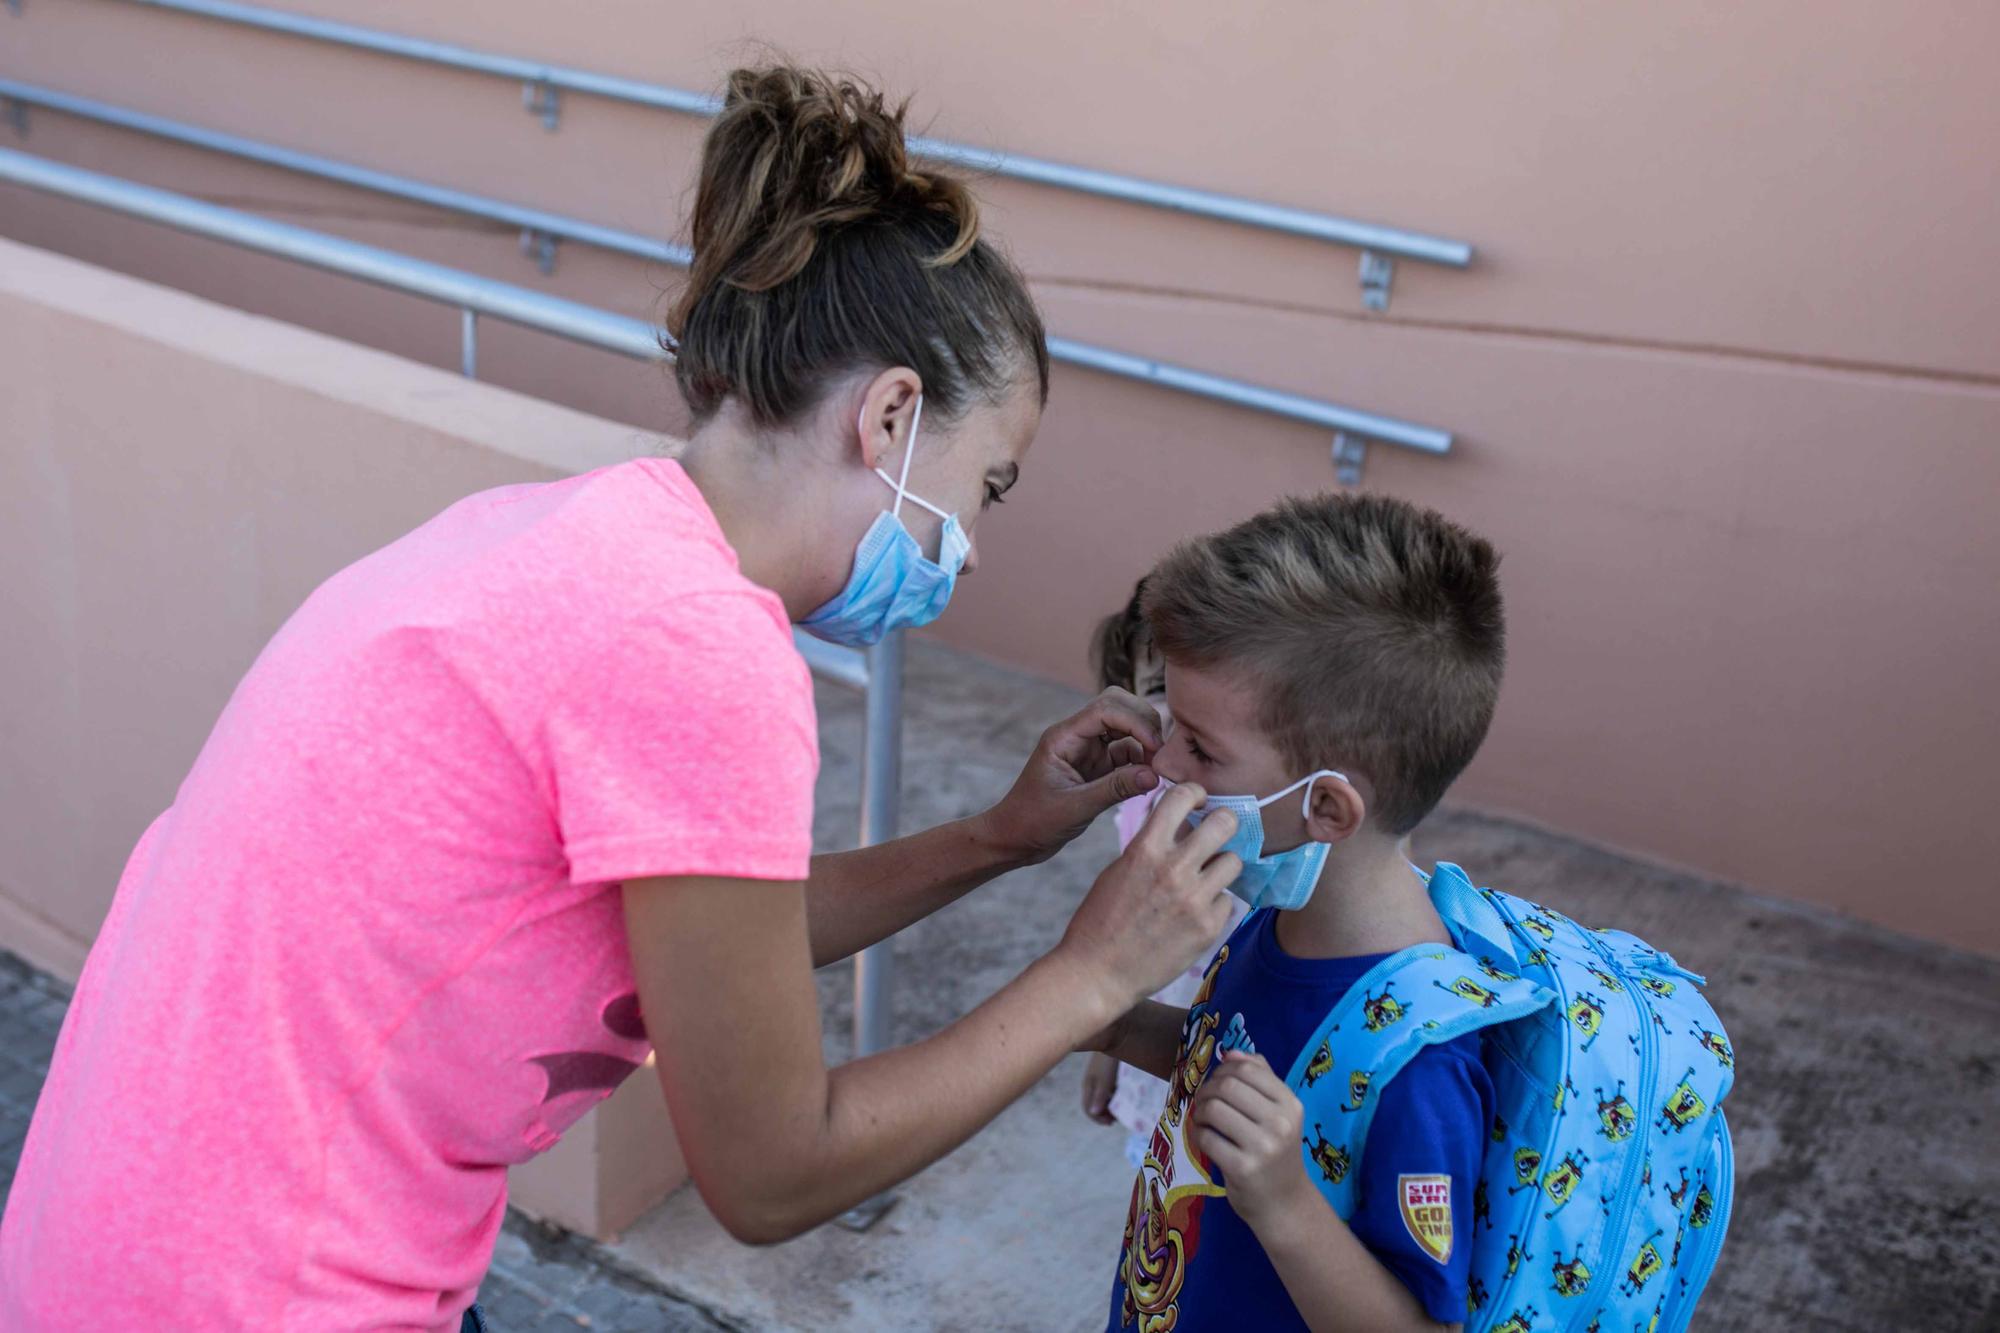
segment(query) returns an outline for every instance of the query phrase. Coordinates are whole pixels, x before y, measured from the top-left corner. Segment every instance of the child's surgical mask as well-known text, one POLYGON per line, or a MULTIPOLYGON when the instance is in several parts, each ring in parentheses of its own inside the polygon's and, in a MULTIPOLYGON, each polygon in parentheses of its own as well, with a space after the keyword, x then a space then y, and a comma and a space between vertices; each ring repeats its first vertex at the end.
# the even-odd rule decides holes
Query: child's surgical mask
MULTIPOLYGON (((1267 797, 1211 795, 1188 819, 1195 825, 1217 810, 1228 810, 1236 816, 1237 828, 1219 852, 1232 852, 1242 861, 1242 870, 1228 888, 1254 910, 1265 907, 1295 911, 1309 900, 1321 875, 1331 844, 1312 839, 1289 851, 1263 856, 1264 832, 1261 809, 1304 787, 1301 815, 1309 819, 1313 787, 1321 777, 1348 781, 1344 774, 1324 768, 1267 797)), ((1162 777, 1155 798, 1177 784, 1162 777)))

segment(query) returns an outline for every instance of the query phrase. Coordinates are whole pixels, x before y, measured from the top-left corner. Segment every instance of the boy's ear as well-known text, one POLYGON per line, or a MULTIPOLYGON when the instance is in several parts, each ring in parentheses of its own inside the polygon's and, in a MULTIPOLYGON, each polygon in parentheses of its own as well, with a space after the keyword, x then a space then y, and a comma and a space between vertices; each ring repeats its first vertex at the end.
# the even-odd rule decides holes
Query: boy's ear
POLYGON ((1351 837, 1359 829, 1367 814, 1366 802, 1360 791, 1352 783, 1329 774, 1314 781, 1306 822, 1307 836, 1312 840, 1329 843, 1337 843, 1351 837))

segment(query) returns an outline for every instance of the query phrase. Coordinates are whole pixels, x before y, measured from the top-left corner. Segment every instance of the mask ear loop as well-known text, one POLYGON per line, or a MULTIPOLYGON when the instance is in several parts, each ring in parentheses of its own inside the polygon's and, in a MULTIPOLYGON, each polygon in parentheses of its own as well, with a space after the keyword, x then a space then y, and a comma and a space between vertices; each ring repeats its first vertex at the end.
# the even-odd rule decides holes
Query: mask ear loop
POLYGON ((1313 786, 1320 778, 1329 777, 1336 778, 1344 782, 1350 781, 1344 773, 1328 769, 1318 771, 1265 798, 1256 802, 1259 809, 1272 804, 1302 786, 1306 789, 1302 800, 1301 811, 1303 818, 1310 818, 1310 807, 1313 786))
POLYGON ((1301 807, 1302 819, 1309 820, 1314 785, 1322 777, 1336 778, 1343 782, 1350 782, 1345 774, 1334 770, 1322 770, 1305 779, 1306 787, 1301 807))
POLYGON ((918 434, 923 406, 923 397, 920 391, 913 412, 912 423, 897 484, 897 497, 896 506, 890 512, 900 518, 900 507, 907 495, 907 476, 913 461, 915 444, 918 434))
MULTIPOLYGON (((892 485, 896 492, 896 501, 889 512, 900 520, 900 508, 906 498, 910 500, 942 518, 949 517, 945 512, 907 492, 907 478, 914 455, 914 447, 920 424, 923 407, 923 395, 919 391, 899 477, 892 480, 887 472, 878 466, 873 471, 887 484, 892 485)), ((865 437, 865 404, 862 415, 857 422, 857 432, 865 437)))

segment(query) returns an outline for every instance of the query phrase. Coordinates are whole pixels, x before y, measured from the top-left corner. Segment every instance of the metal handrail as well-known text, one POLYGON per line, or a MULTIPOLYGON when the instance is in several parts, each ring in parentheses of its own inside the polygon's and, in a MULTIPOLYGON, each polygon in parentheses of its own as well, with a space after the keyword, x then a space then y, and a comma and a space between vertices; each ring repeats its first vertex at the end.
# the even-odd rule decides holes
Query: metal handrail
POLYGON ((531 233, 570 239, 610 251, 683 267, 692 262, 691 249, 647 236, 493 198, 441 186, 170 119, 12 79, 0 78, 0 100, 48 110, 442 209, 490 219, 531 233))
MULTIPOLYGON (((525 242, 536 236, 559 237, 650 260, 685 266, 692 252, 651 237, 289 149, 9 79, 0 79, 0 100, 41 107, 315 177, 523 229, 525 242)), ((1051 335, 1046 341, 1053 359, 1314 424, 1340 433, 1380 440, 1431 453, 1448 453, 1453 437, 1446 431, 1306 396, 1051 335)), ((1343 464, 1358 464, 1358 458, 1343 457, 1343 464)), ((1352 451, 1359 445, 1344 443, 1339 447, 1352 451)))
POLYGON ((437 264, 13 150, 0 147, 0 179, 408 293, 640 359, 665 359, 657 329, 647 322, 437 264))
POLYGON ((1449 432, 1363 411, 1285 391, 1258 386, 1182 366, 1107 349, 1051 335, 1046 338, 1051 357, 1059 360, 1323 426, 1341 434, 1362 436, 1436 454, 1449 453, 1453 439, 1449 432))
POLYGON ((874 677, 867 654, 861 651, 836 645, 795 629, 793 635, 795 646, 813 673, 834 682, 864 692, 868 691, 874 677))
MULTIPOLYGON (((1467 267, 1474 253, 1469 243, 1333 215, 922 136, 911 136, 908 146, 919 156, 983 172, 1453 267, 1467 267)), ((203 17, 402 58, 508 78, 523 83, 527 105, 553 129, 559 112, 555 91, 573 92, 688 114, 711 116, 721 109, 721 100, 712 95, 587 71, 226 0, 126 0, 149 7, 203 17)))

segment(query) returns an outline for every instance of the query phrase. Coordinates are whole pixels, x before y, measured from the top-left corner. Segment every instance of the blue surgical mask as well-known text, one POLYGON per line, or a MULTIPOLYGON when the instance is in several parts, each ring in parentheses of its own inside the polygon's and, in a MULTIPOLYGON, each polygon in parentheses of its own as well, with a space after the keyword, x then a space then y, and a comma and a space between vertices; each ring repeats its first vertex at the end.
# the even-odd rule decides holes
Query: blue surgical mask
POLYGON ((921 627, 936 619, 946 606, 971 544, 955 516, 911 493, 906 486, 923 407, 919 394, 899 477, 894 478, 877 466, 874 473, 897 494, 894 505, 879 514, 858 544, 851 574, 842 591, 799 623, 801 628, 822 640, 853 647, 872 646, 893 630, 921 627), (906 500, 944 519, 938 560, 930 560, 900 518, 900 509, 906 500))
MULTIPOLYGON (((1229 810, 1236 816, 1237 828, 1219 852, 1232 852, 1242 861, 1242 871, 1228 888, 1254 910, 1266 907, 1292 911, 1304 906, 1311 896, 1319 879, 1332 844, 1310 840, 1289 851, 1262 856, 1264 838, 1261 809, 1304 787, 1301 815, 1309 818, 1313 784, 1327 776, 1347 782, 1345 774, 1322 769, 1267 797, 1239 796, 1212 796, 1188 818, 1195 825, 1217 810, 1229 810)), ((1160 792, 1177 784, 1162 778, 1160 792)))

